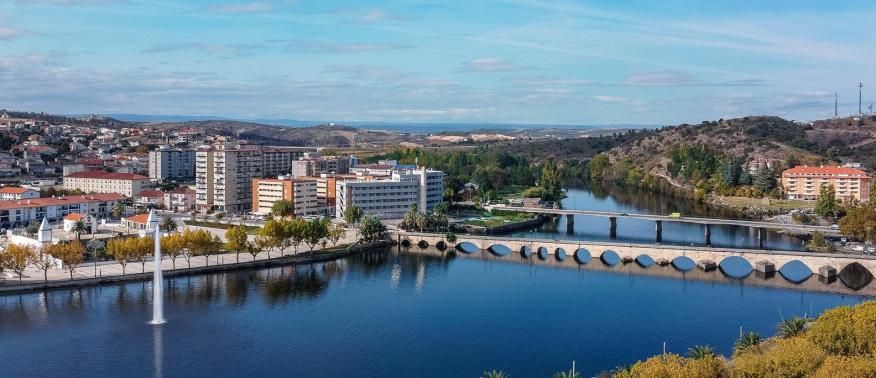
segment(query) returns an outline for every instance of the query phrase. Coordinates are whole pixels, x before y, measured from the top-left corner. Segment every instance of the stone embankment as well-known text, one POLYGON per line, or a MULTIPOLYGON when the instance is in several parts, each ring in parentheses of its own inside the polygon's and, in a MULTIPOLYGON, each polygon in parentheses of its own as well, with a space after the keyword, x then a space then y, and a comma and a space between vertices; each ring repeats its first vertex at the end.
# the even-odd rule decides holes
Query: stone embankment
MULTIPOLYGON (((255 268, 263 268, 296 264, 304 264, 324 262, 333 260, 364 252, 388 247, 394 244, 390 239, 367 243, 356 243, 344 248, 332 249, 310 253, 305 252, 266 259, 238 262, 221 263, 207 266, 183 267, 163 271, 163 276, 167 278, 255 268)), ((152 280, 153 274, 150 270, 143 273, 135 273, 119 275, 109 275, 93 278, 61 279, 56 279, 45 282, 19 284, 13 280, 7 280, 4 284, 0 284, 0 294, 29 292, 50 289, 88 286, 124 282, 148 281, 152 280)))

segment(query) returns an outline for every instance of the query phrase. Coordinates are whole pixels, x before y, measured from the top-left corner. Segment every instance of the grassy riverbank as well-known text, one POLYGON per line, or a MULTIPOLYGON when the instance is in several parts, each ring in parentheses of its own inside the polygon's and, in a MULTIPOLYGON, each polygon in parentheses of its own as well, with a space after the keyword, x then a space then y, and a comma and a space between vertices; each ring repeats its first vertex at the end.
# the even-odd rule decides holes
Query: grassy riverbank
MULTIPOLYGON (((231 228, 237 226, 236 224, 202 221, 184 220, 184 224, 188 226, 192 226, 199 227, 221 229, 226 230, 231 228)), ((255 235, 261 227, 255 226, 250 226, 246 225, 247 233, 251 235, 255 235)))

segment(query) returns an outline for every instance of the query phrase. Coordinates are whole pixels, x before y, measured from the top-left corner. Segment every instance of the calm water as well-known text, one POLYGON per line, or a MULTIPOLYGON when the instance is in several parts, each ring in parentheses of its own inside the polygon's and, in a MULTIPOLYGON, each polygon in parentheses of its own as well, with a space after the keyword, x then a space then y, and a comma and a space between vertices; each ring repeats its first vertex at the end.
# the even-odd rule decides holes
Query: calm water
POLYGON ((695 344, 710 344, 727 354, 740 326, 769 335, 782 316, 813 314, 834 306, 855 304, 865 297, 773 288, 768 282, 752 276, 742 280, 729 279, 717 271, 680 273, 668 267, 639 268, 635 263, 609 268, 597 260, 584 265, 556 262, 522 261, 518 254, 499 258, 486 252, 454 256, 431 249, 407 252, 387 251, 370 253, 322 264, 233 272, 167 280, 166 307, 168 323, 159 328, 147 325, 152 308, 149 282, 0 297, 0 370, 3 376, 154 376, 406 376, 478 377, 483 370, 502 369, 517 377, 546 377, 576 362, 589 375, 659 353, 665 341, 669 351, 682 353, 695 344))
MULTIPOLYGON (((706 208, 692 204, 690 200, 681 200, 668 196, 621 189, 604 190, 576 188, 566 190, 567 197, 561 202, 565 209, 609 211, 624 213, 636 213, 668 215, 674 212, 689 216, 735 218, 739 215, 730 211, 706 208)), ((651 221, 619 217, 617 221, 617 239, 610 238, 608 217, 575 216, 574 234, 567 234, 566 219, 562 216, 536 230, 512 233, 513 236, 552 239, 558 238, 607 241, 612 240, 645 243, 655 242, 655 223, 651 221)), ((748 227, 718 225, 712 226, 711 245, 718 247, 758 248, 758 234, 756 229, 748 227)), ((695 224, 663 222, 663 237, 662 244, 683 245, 705 245, 705 226, 695 224)), ((765 249, 784 250, 805 250, 802 239, 768 231, 764 244, 765 249)))

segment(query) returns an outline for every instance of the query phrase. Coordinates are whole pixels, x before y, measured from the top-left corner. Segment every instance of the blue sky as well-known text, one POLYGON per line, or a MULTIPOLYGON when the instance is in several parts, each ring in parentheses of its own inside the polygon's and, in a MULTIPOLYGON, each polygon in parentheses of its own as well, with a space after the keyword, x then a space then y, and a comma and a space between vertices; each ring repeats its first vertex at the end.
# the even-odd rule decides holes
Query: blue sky
POLYGON ((857 82, 865 82, 865 108, 876 91, 876 22, 876 3, 860 1, 735 1, 731 2, 645 1, 482 0, 476 1, 348 1, 268 0, 247 2, 142 0, 0 0, 0 108, 67 113, 116 113, 210 115, 243 118, 282 118, 328 121, 471 122, 571 124, 671 124, 768 113, 802 121, 833 116, 833 92, 840 92, 840 113, 857 112, 857 82))

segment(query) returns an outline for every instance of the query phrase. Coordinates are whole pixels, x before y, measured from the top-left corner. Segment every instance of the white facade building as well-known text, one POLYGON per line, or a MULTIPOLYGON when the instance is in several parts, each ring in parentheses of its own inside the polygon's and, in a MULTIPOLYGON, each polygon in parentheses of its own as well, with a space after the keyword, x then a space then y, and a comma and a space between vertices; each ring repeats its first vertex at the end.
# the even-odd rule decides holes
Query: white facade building
POLYGON ((342 217, 345 210, 352 205, 361 209, 367 215, 374 215, 387 219, 400 218, 416 203, 421 211, 432 211, 435 206, 443 201, 444 179, 444 172, 420 168, 412 170, 393 171, 391 176, 337 180, 336 185, 336 217, 342 217))
POLYGON ((132 197, 140 193, 144 188, 148 186, 149 178, 144 176, 130 173, 122 173, 98 171, 91 171, 87 172, 79 172, 63 177, 63 188, 67 190, 73 190, 77 189, 87 193, 118 193, 128 197, 132 197))

